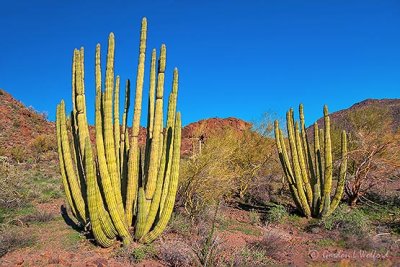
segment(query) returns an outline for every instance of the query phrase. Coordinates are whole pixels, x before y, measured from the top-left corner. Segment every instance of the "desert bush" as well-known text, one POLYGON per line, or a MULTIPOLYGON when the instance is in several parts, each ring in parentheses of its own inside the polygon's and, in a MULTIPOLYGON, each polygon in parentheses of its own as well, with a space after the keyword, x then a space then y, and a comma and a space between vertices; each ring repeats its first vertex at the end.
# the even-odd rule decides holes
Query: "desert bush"
POLYGON ((34 213, 26 215, 20 218, 21 221, 26 224, 29 223, 41 223, 48 222, 54 219, 54 214, 44 211, 35 211, 34 213))
POLYGON ((285 202, 291 203, 290 192, 287 190, 285 190, 285 185, 284 181, 281 176, 272 170, 271 169, 272 174, 267 174, 262 177, 255 178, 253 182, 249 187, 247 192, 242 200, 245 204, 256 206, 265 206, 272 202, 276 202, 281 203, 285 202))
POLYGON ((157 253, 155 248, 154 246, 150 244, 151 245, 140 245, 134 248, 130 251, 130 255, 129 260, 134 263, 138 263, 146 259, 150 259, 154 258, 157 253))
POLYGON ((24 183, 23 188, 21 191, 25 194, 28 199, 34 199, 41 203, 47 203, 53 200, 53 199, 57 199, 63 196, 62 188, 60 187, 59 180, 59 176, 51 173, 44 173, 41 169, 32 171, 27 174, 29 178, 24 183))
POLYGON ((280 222, 284 219, 289 215, 287 210, 284 206, 276 204, 275 204, 270 207, 265 216, 265 221, 269 222, 270 223, 276 223, 280 222))
POLYGON ((252 209, 249 213, 249 217, 251 224, 256 225, 258 225, 261 221, 261 216, 257 211, 253 210, 252 209))
POLYGON ((272 174, 281 174, 277 157, 275 151, 275 143, 272 138, 273 126, 273 121, 269 115, 265 114, 262 120, 253 124, 252 128, 244 131, 236 143, 235 152, 230 162, 230 165, 236 175, 233 182, 236 184, 235 193, 242 200, 247 197, 248 197, 249 191, 257 187, 264 186, 263 181, 264 183, 266 177, 272 174))
POLYGON ((27 247, 31 246, 35 243, 36 239, 35 237, 31 235, 27 235, 15 229, 12 230, 14 231, 9 231, 12 229, 10 229, 7 231, 0 232, 0 257, 4 256, 7 253, 19 248, 27 247))
POLYGON ((20 207, 24 204, 25 200, 25 196, 20 192, 21 184, 21 178, 16 179, 10 175, 14 168, 11 164, 0 163, 0 208, 6 209, 20 207))
POLYGON ((341 205, 338 210, 329 217, 324 218, 321 222, 325 229, 330 230, 339 229, 342 233, 346 232, 360 235, 364 234, 369 231, 369 222, 368 218, 361 209, 353 209, 349 208, 344 205, 341 205))
POLYGON ((266 256, 275 260, 280 260, 286 253, 290 245, 290 237, 287 233, 279 231, 279 230, 271 228, 266 232, 261 240, 251 243, 251 247, 256 250, 260 250, 264 252, 266 256))
POLYGON ((34 154, 41 154, 50 151, 57 151, 57 142, 54 135, 51 135, 43 134, 38 136, 31 142, 30 146, 34 154))
POLYGON ((13 160, 18 163, 21 163, 27 160, 28 157, 27 156, 26 149, 24 147, 20 146, 16 146, 12 148, 10 152, 10 155, 13 160))
POLYGON ((205 267, 210 266, 216 266, 218 259, 218 255, 221 249, 222 241, 216 233, 216 229, 217 219, 219 208, 220 203, 217 203, 214 211, 212 221, 208 224, 203 224, 198 226, 198 236, 200 237, 197 241, 193 243, 192 248, 195 255, 194 259, 197 265, 205 267))
POLYGON ((218 134, 209 138, 203 148, 201 153, 191 158, 182 160, 179 182, 180 182, 178 197, 180 203, 181 202, 188 214, 194 217, 203 211, 208 206, 212 206, 223 198, 227 197, 231 197, 234 191, 234 186, 231 180, 235 177, 235 173, 229 168, 228 163, 232 157, 235 149, 234 145, 235 141, 234 138, 227 137, 223 134, 218 134))
POLYGON ((235 255, 233 261, 230 265, 231 266, 250 267, 265 266, 269 266, 274 265, 274 262, 267 256, 265 251, 263 249, 257 248, 253 246, 246 246, 235 255))
POLYGON ((232 201, 237 198, 241 201, 248 199, 251 191, 261 187, 266 188, 265 177, 279 168, 274 150, 274 141, 269 137, 270 125, 268 130, 260 130, 256 128, 244 130, 241 133, 231 129, 226 129, 220 132, 215 133, 207 138, 204 142, 200 151, 189 158, 182 160, 181 166, 180 183, 178 197, 179 201, 185 208, 188 213, 194 216, 200 213, 207 206, 213 205, 218 201, 223 200, 232 201))
POLYGON ((319 222, 321 226, 325 229, 329 231, 329 235, 336 240, 337 243, 341 243, 342 246, 346 248, 356 248, 365 250, 374 249, 376 248, 376 244, 369 235, 372 231, 371 223, 368 217, 362 209, 352 209, 345 205, 341 205, 337 210, 331 217, 325 218, 319 222))
POLYGON ((19 225, 24 224, 25 219, 29 222, 43 222, 49 219, 49 214, 36 212, 32 207, 32 201, 43 202, 47 202, 53 199, 61 196, 61 189, 59 183, 59 177, 52 174, 50 166, 46 166, 46 170, 50 173, 46 174, 42 169, 35 167, 23 168, 23 165, 11 165, 13 164, 4 165, 0 163, 0 224, 6 224, 9 222, 14 222, 19 225))
POLYGON ((171 241, 169 242, 162 242, 159 249, 157 254, 158 258, 162 260, 167 266, 174 267, 189 267, 194 265, 193 260, 193 253, 190 249, 185 243, 178 241, 171 241))
MULTIPOLYGON (((400 145, 400 129, 394 128, 393 117, 388 107, 368 106, 352 112, 339 124, 332 128, 332 138, 334 142, 340 135, 339 127, 345 127, 349 130, 349 135, 348 145, 349 149, 348 153, 349 157, 348 164, 348 178, 346 183, 345 190, 350 205, 354 206, 367 194, 371 192, 392 178, 399 175, 398 170, 400 167, 400 155, 397 150, 400 145)), ((334 153, 338 153, 340 149, 337 144, 333 149, 334 153)))
POLYGON ((191 223, 189 218, 183 214, 178 212, 175 212, 171 217, 170 221, 166 230, 167 233, 175 233, 185 235, 189 235, 190 233, 191 227, 191 223))

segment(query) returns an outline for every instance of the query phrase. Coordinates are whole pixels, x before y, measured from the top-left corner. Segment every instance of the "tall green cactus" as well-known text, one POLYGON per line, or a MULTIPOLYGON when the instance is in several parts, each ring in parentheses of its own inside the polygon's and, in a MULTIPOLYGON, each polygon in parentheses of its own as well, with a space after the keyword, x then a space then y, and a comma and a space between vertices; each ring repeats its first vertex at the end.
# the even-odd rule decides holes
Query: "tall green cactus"
POLYGON ((319 129, 318 124, 314 123, 314 150, 310 149, 305 124, 303 104, 299 105, 300 124, 294 120, 293 109, 289 110, 286 115, 289 146, 290 150, 290 154, 288 154, 282 131, 279 127, 278 121, 275 121, 275 135, 279 156, 284 173, 288 181, 290 190, 297 208, 307 217, 313 217, 317 218, 330 215, 337 207, 343 195, 343 191, 345 182, 347 165, 347 139, 345 130, 341 135, 341 151, 342 155, 339 175, 335 194, 331 203, 331 196, 333 169, 333 164, 330 131, 330 119, 328 115, 328 108, 324 105, 324 129, 319 129))
POLYGON ((128 245, 132 240, 130 229, 135 226, 134 238, 145 243, 151 242, 161 234, 170 219, 174 204, 178 182, 181 135, 181 120, 180 113, 176 112, 178 85, 178 69, 174 70, 172 90, 169 97, 166 128, 164 136, 163 117, 164 74, 166 67, 166 47, 162 44, 158 66, 158 70, 156 74, 156 51, 152 52, 150 80, 150 88, 146 148, 142 150, 139 143, 139 136, 144 78, 147 29, 147 22, 144 17, 141 28, 139 57, 136 82, 136 88, 132 136, 129 136, 127 122, 130 103, 130 81, 126 83, 122 120, 120 126, 120 77, 117 76, 114 83, 114 58, 115 40, 112 32, 109 37, 104 88, 102 81, 100 45, 96 46, 95 67, 95 89, 96 93, 95 110, 95 141, 96 153, 92 152, 86 110, 84 75, 84 55, 83 48, 74 51, 72 73, 72 101, 73 107, 70 120, 66 117, 64 101, 57 106, 57 132, 60 167, 67 201, 72 213, 82 226, 89 226, 98 244, 104 247, 111 246, 117 236, 123 241, 124 245, 128 245), (71 123, 71 135, 69 135, 67 123, 71 123))

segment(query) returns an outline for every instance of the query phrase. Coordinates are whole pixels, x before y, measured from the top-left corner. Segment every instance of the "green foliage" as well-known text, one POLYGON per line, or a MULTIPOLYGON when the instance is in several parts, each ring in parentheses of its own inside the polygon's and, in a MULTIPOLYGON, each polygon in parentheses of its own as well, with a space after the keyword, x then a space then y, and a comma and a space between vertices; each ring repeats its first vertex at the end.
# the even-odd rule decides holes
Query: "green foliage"
POLYGON ((370 230, 370 223, 368 218, 366 214, 360 209, 352 209, 345 205, 341 205, 331 216, 323 219, 321 223, 325 229, 330 230, 338 229, 344 233, 349 233, 357 235, 362 235, 370 230))
POLYGON ((289 215, 285 207, 281 205, 274 205, 268 209, 266 216, 266 221, 270 222, 271 223, 276 223, 281 222, 286 218, 289 216, 289 215))
POLYGON ((238 231, 246 235, 256 236, 260 236, 262 235, 262 231, 260 229, 252 227, 245 223, 241 223, 237 222, 236 224, 229 228, 231 229, 228 230, 233 231, 238 231))
POLYGON ((319 247, 331 247, 337 245, 337 242, 334 240, 330 238, 324 238, 322 239, 318 239, 320 240, 313 241, 316 246, 319 247))
POLYGON ((75 247, 83 240, 83 236, 78 232, 72 231, 70 231, 65 235, 64 240, 65 238, 65 243, 66 247, 75 247))
POLYGON ((11 166, 10 164, 6 162, 2 162, 1 164, 0 162, 0 208, 5 208, 17 206, 21 204, 22 200, 21 196, 20 195, 17 190, 16 191, 18 182, 10 177, 11 166))
POLYGON ((130 252, 131 258, 130 256, 131 261, 135 263, 139 263, 144 260, 154 258, 157 253, 157 252, 153 245, 149 244, 151 245, 140 245, 132 249, 131 254, 130 252))
POLYGON ((24 222, 20 219, 22 219, 32 215, 36 213, 36 209, 30 204, 26 203, 22 206, 10 208, 1 208, 0 206, 0 226, 7 226, 10 224, 15 223, 19 224, 24 222))
POLYGON ((41 203, 47 203, 55 199, 61 198, 63 195, 62 189, 60 188, 59 181, 60 178, 58 176, 54 176, 50 174, 45 174, 40 171, 36 171, 30 179, 29 178, 26 194, 29 199, 35 199, 41 203))
POLYGON ((232 181, 236 175, 229 167, 227 163, 231 158, 235 150, 235 139, 230 132, 225 134, 218 134, 209 138, 199 154, 191 158, 182 160, 181 167, 179 191, 179 198, 189 215, 194 217, 202 213, 207 206, 213 206, 223 198, 232 196, 234 189, 232 181))
POLYGON ((267 256, 266 251, 261 248, 259 248, 252 246, 245 246, 236 257, 235 262, 238 266, 266 266, 273 265, 274 261, 267 256))
POLYGON ((259 224, 261 220, 261 216, 260 215, 257 211, 251 210, 249 213, 249 217, 251 224, 256 225, 258 225, 259 224))
POLYGON ((7 229, 13 224, 22 225, 29 223, 44 222, 52 219, 52 216, 44 212, 39 211, 34 208, 33 202, 47 203, 62 196, 62 190, 59 185, 59 177, 55 174, 57 165, 52 166, 47 163, 43 163, 43 165, 34 165, 29 168, 24 168, 20 165, 6 164, 0 163, 0 228, 7 229))
POLYGON ((178 195, 180 201, 191 216, 194 217, 201 213, 207 206, 211 206, 223 199, 231 201, 237 198, 244 200, 252 197, 247 195, 254 189, 258 187, 265 182, 265 176, 274 171, 276 165, 273 140, 263 135, 259 132, 249 128, 240 132, 228 128, 222 131, 214 133, 207 137, 202 146, 201 152, 183 160, 181 165, 180 182, 178 195))
POLYGON ((184 235, 188 235, 190 234, 191 226, 190 219, 186 216, 180 213, 174 213, 172 216, 167 229, 167 232, 176 233, 184 235))
POLYGON ((229 218, 225 217, 227 216, 219 215, 216 220, 216 226, 219 231, 226 231, 233 232, 237 231, 242 233, 246 235, 258 236, 262 235, 262 231, 260 229, 248 224, 244 222, 240 222, 234 219, 229 218))

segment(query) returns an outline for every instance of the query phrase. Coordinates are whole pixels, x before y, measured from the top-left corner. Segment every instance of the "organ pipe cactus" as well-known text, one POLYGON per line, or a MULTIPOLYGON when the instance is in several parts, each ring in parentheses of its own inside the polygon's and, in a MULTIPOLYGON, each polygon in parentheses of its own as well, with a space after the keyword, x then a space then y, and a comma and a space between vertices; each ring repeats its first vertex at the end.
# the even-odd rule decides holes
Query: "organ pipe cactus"
POLYGON ((110 247, 116 238, 121 239, 126 246, 133 240, 130 229, 135 228, 134 239, 144 243, 150 243, 159 236, 166 227, 173 210, 178 184, 181 136, 181 115, 176 111, 178 87, 178 70, 174 69, 172 90, 169 96, 167 120, 165 131, 163 126, 164 78, 166 66, 166 47, 162 44, 158 64, 158 71, 156 71, 156 49, 152 51, 150 78, 146 145, 143 150, 139 143, 140 120, 142 108, 142 94, 144 82, 147 27, 147 20, 143 18, 140 37, 139 60, 137 72, 132 132, 130 136, 127 124, 130 102, 130 81, 126 82, 122 119, 120 122, 120 77, 114 75, 114 57, 115 41, 112 32, 109 37, 104 86, 102 80, 100 45, 96 46, 95 65, 95 143, 91 143, 87 118, 84 78, 84 48, 74 51, 72 71, 72 102, 73 106, 70 118, 66 116, 64 100, 57 107, 57 134, 60 168, 67 202, 73 215, 82 226, 89 227, 98 244, 104 247, 110 247))
POLYGON ((346 175, 347 163, 347 141, 346 132, 342 130, 341 137, 341 161, 336 190, 331 202, 331 197, 333 170, 332 149, 330 131, 330 119, 328 115, 328 108, 324 105, 324 130, 320 129, 316 121, 314 125, 314 150, 309 145, 305 124, 303 105, 300 105, 299 110, 300 123, 294 120, 293 109, 289 110, 286 115, 289 149, 289 154, 286 148, 286 143, 282 131, 279 127, 278 121, 275 121, 275 135, 279 156, 283 170, 289 184, 289 188, 298 209, 307 217, 313 217, 318 218, 330 215, 337 207, 343 195, 346 175))

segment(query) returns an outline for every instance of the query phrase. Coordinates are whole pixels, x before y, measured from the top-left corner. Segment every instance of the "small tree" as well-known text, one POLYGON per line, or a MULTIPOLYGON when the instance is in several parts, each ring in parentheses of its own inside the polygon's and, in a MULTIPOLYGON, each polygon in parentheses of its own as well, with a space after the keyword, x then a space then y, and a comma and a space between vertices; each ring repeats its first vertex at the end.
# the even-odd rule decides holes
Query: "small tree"
POLYGON ((400 168, 400 155, 397 150, 400 146, 400 131, 394 127, 392 117, 388 108, 376 106, 372 106, 356 110, 350 113, 347 118, 345 127, 349 129, 349 162, 348 171, 350 175, 346 183, 345 190, 350 205, 355 206, 360 199, 366 194, 384 183, 396 174, 396 169, 400 168))
POLYGON ((273 120, 269 114, 264 114, 263 118, 260 122, 253 124, 253 127, 242 133, 241 137, 237 139, 236 146, 230 165, 236 175, 234 179, 236 184, 236 194, 242 201, 253 185, 258 186, 261 179, 265 178, 269 174, 276 173, 279 169, 278 163, 279 161, 274 150, 275 142, 271 137, 274 129, 273 120))
POLYGON ((229 134, 222 132, 209 137, 205 143, 201 152, 190 158, 183 159, 181 165, 179 193, 180 199, 185 209, 192 217, 197 215, 207 206, 215 204, 221 199, 225 197, 231 196, 234 190, 234 185, 231 180, 235 177, 233 170, 229 168, 229 162, 232 158, 235 151, 235 139, 229 134))
MULTIPOLYGON (((265 120, 256 126, 240 131, 230 128, 226 128, 218 132, 213 133, 203 140, 201 153, 199 149, 194 149, 193 156, 182 160, 179 192, 180 200, 188 213, 194 216, 200 212, 205 207, 214 204, 221 199, 230 200, 237 197, 242 200, 253 185, 257 186, 257 181, 271 172, 272 166, 277 166, 277 158, 274 152, 274 141, 270 137, 273 127, 272 120, 267 124, 265 120)), ((197 132, 197 136, 201 136, 201 133, 197 132)))

